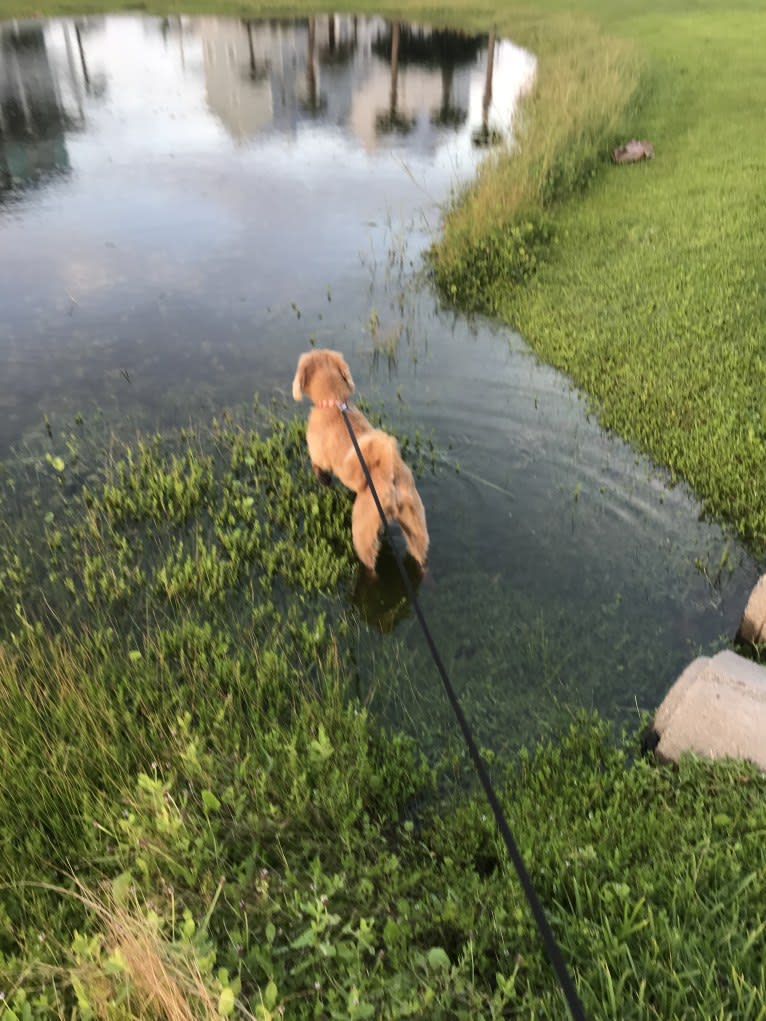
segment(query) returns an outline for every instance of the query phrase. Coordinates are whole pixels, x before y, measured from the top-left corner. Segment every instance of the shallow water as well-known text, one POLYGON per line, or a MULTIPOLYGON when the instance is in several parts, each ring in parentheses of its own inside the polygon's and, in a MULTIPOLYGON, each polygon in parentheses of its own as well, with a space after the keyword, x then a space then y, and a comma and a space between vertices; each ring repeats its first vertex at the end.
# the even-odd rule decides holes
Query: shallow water
MULTIPOLYGON (((207 18, 163 19, 123 16, 0 26, 0 452, 22 445, 41 431, 44 414, 55 424, 99 406, 117 430, 171 426, 289 388, 297 356, 311 344, 339 347, 349 359, 360 393, 394 428, 425 434, 434 443, 437 469, 420 483, 432 538, 430 572, 420 589, 421 600, 482 741, 499 746, 540 730, 578 706, 593 706, 620 720, 654 706, 691 655, 718 647, 732 635, 758 567, 741 547, 699 516, 699 506, 680 486, 672 490, 647 462, 600 429, 562 376, 535 361, 519 336, 484 322, 469 322, 443 309, 417 271, 451 190, 469 177, 483 151, 471 143, 484 128, 509 133, 515 101, 534 75, 534 58, 507 41, 495 42, 491 101, 487 101, 487 40, 402 26, 397 30, 381 19, 342 17, 263 23, 207 18), (730 563, 717 573, 725 549, 730 563)), ((439 684, 387 561, 378 587, 350 578, 348 594, 360 616, 360 685, 400 720, 433 718, 439 684), (407 645, 406 662, 382 632, 393 629, 407 645)))

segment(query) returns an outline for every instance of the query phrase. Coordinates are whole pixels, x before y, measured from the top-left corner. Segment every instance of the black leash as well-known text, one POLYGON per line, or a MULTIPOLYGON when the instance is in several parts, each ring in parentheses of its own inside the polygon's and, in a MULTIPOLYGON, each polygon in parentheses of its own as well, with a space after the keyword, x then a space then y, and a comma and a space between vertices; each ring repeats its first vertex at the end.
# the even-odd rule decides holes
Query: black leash
POLYGON ((418 602, 415 590, 407 574, 401 555, 393 542, 385 514, 349 418, 347 402, 339 401, 339 407, 390 544, 404 584, 463 735, 486 796, 492 809, 497 825, 515 869, 541 936, 550 961, 555 970, 574 1021, 586 1021, 585 1014, 562 954, 547 920, 545 913, 515 841, 466 718, 418 602))

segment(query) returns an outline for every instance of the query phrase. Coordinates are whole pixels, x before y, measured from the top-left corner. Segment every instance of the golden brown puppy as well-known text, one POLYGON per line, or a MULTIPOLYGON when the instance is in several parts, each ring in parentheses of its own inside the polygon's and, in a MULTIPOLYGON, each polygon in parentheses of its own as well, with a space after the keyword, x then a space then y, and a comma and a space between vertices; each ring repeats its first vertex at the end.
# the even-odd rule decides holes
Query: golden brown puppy
MULTIPOLYGON (((352 515, 352 538, 358 557, 373 573, 379 549, 382 523, 338 404, 347 400, 355 387, 348 365, 340 353, 324 348, 301 354, 292 386, 293 399, 300 401, 304 392, 314 403, 307 424, 307 440, 312 467, 317 477, 325 481, 330 472, 356 494, 352 515)), ((411 471, 402 460, 396 440, 381 430, 374 429, 359 410, 349 406, 348 414, 386 517, 399 523, 409 552, 422 568, 425 564, 429 543, 424 507, 417 491, 411 471)))

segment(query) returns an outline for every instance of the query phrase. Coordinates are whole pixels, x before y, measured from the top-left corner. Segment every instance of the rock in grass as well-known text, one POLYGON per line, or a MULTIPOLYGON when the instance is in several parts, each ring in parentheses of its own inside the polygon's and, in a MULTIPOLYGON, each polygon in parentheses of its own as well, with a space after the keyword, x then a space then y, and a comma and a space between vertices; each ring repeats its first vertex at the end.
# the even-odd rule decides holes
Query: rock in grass
POLYGON ((613 149, 612 154, 612 158, 614 162, 619 164, 639 161, 643 159, 649 159, 654 157, 654 147, 649 141, 632 139, 626 143, 613 149))
POLYGON ((748 759, 766 773, 766 668, 728 650, 711 657, 699 657, 689 664, 667 694, 655 716, 653 729, 658 740, 654 748, 660 760, 677 762, 682 754, 690 752, 709 759, 728 758, 748 759))
POLYGON ((761 576, 751 593, 743 614, 736 637, 737 641, 757 645, 766 643, 766 574, 761 576))

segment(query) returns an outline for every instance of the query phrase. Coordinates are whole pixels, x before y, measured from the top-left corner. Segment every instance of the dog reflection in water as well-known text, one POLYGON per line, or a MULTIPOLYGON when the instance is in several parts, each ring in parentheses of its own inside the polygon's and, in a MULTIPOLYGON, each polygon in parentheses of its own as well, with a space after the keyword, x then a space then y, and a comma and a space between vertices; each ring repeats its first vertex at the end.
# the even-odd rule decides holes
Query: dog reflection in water
MULTIPOLYGON (((307 442, 313 470, 318 478, 326 483, 332 474, 356 494, 352 512, 352 539, 357 555, 370 573, 374 574, 380 546, 381 519, 339 406, 349 398, 355 387, 348 365, 340 353, 326 349, 316 349, 300 356, 292 386, 293 398, 299 402, 305 393, 313 403, 307 426, 307 442)), ((396 439, 383 431, 372 427, 359 409, 348 406, 348 415, 387 520, 397 522, 400 527, 407 549, 421 569, 425 566, 429 543, 424 506, 416 489, 412 473, 401 457, 396 439)))
MULTIPOLYGON (((413 612, 408 592, 403 581, 393 552, 388 542, 382 541, 374 575, 363 567, 358 570, 350 600, 366 624, 384 633, 391 633, 404 620, 411 616, 413 612)), ((404 559, 404 568, 413 590, 417 593, 421 583, 427 575, 411 557, 404 559)), ((395 525, 392 529, 394 543, 401 547, 404 543, 395 525)))

